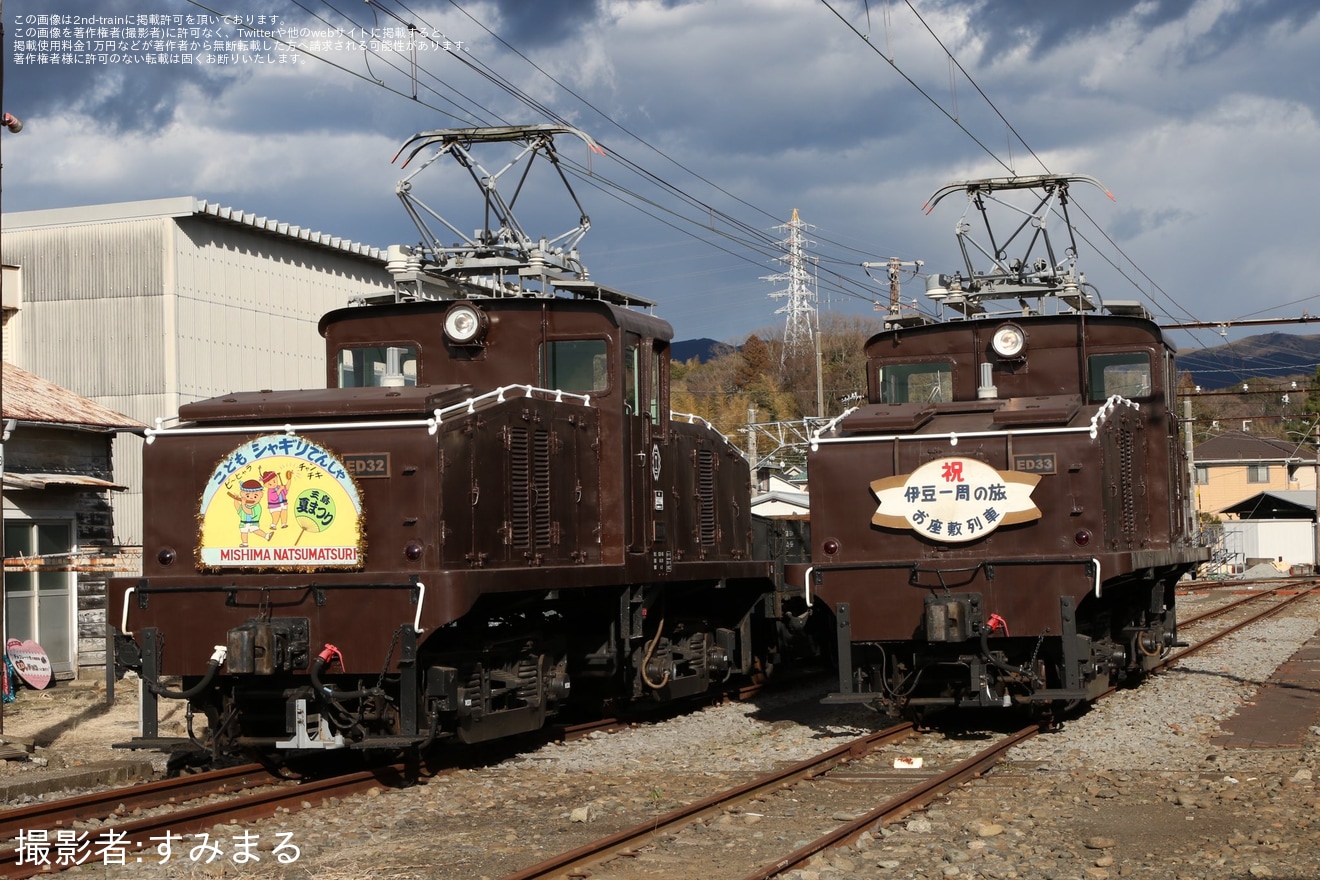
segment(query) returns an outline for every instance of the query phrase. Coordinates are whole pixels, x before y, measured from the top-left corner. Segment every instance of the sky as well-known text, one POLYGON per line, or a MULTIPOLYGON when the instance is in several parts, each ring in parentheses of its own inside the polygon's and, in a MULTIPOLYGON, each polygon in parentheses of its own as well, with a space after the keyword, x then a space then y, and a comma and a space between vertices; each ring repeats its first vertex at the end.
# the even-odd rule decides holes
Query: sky
MULTIPOLYGON (((764 279, 787 268, 775 259, 794 209, 803 221, 822 314, 873 315, 889 286, 867 277, 862 261, 923 261, 921 272, 953 272, 963 265, 953 232, 966 200, 949 197, 927 215, 926 199, 950 180, 1050 173, 1088 174, 1107 188, 1073 187, 1079 266, 1105 299, 1140 300, 1162 321, 1230 321, 1320 313, 1320 252, 1315 207, 1320 201, 1320 5, 1310 0, 866 0, 204 0, 9 0, 4 5, 4 111, 23 119, 21 133, 0 132, 4 212, 189 195, 382 248, 419 239, 394 190, 404 173, 391 159, 409 135, 438 128, 556 122, 580 128, 602 145, 603 157, 570 138, 558 142, 574 191, 592 223, 580 253, 595 280, 652 300, 680 339, 706 337, 739 344, 750 332, 783 332, 784 283, 764 279), (394 48, 407 33, 415 34, 416 53, 394 48)), ((463 229, 480 225, 476 190, 454 165, 437 163, 414 179, 416 193, 463 229)), ((577 209, 538 177, 521 197, 517 214, 533 234, 556 234, 577 219, 577 209)), ((1179 347, 1209 346, 1276 327, 1175 334, 1179 347)), ((903 299, 924 301, 924 279, 913 275, 903 285, 903 299)))

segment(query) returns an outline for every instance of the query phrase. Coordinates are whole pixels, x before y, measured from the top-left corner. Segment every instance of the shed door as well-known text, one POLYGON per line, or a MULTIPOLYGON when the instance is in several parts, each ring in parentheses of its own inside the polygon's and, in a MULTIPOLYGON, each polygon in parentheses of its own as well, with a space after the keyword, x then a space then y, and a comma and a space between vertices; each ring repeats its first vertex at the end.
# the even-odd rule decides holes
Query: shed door
POLYGON ((40 565, 33 571, 6 570, 4 577, 5 595, 5 639, 34 640, 45 650, 55 675, 69 675, 75 672, 76 640, 74 625, 75 573, 71 571, 67 555, 73 550, 73 528, 71 522, 9 521, 4 526, 4 553, 7 558, 24 557, 40 557, 40 565))

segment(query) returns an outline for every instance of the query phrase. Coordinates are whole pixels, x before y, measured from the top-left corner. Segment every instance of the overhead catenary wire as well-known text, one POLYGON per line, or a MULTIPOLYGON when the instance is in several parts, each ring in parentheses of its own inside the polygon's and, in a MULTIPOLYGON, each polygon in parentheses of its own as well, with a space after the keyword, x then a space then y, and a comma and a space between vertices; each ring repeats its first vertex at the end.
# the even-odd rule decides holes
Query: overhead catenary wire
MULTIPOLYGON (((1150 286, 1150 290, 1144 289, 1100 249, 1095 247, 1079 230, 1077 234, 1093 247, 1094 252, 1135 288, 1145 293, 1155 292, 1166 301, 1175 312, 1195 318, 1195 314, 1169 294, 1143 270, 1083 207, 1074 203, 1079 213, 1086 218, 1105 240, 1150 286)), ((921 94, 998 163, 1015 175, 1012 162, 1001 159, 966 127, 957 116, 956 109, 952 114, 897 66, 894 59, 879 52, 866 35, 862 34, 827 0, 819 0, 826 7, 921 94)), ((971 75, 958 61, 921 14, 909 0, 905 0, 907 7, 945 53, 951 64, 959 70, 999 119, 1048 174, 1050 168, 971 75)), ((1188 331, 1203 347, 1209 347, 1196 333, 1188 331)), ((1229 342, 1228 346, 1231 352, 1234 344, 1229 342)), ((869 23, 869 4, 867 14, 869 23)))
MULTIPOLYGON (((620 145, 603 143, 617 164, 666 194, 664 199, 648 196, 596 168, 577 168, 577 172, 615 193, 615 197, 653 217, 659 212, 671 219, 664 225, 763 269, 761 261, 779 256, 777 241, 764 229, 693 194, 687 188, 629 158, 620 145), (671 197, 678 201, 678 208, 664 202, 671 197)), ((431 98, 419 98, 322 56, 311 57, 465 125, 508 124, 507 120, 479 100, 447 83, 426 63, 408 69, 379 52, 364 57, 381 60, 392 72, 416 81, 431 98)), ((451 6, 556 87, 626 136, 695 180, 761 217, 781 219, 782 212, 772 213, 728 191, 649 142, 645 137, 614 119, 586 97, 551 74, 456 2, 450 0, 451 6)), ((567 124, 568 118, 545 99, 538 99, 471 52, 446 52, 442 55, 540 115, 567 124)), ((852 251, 878 261, 886 255, 851 248, 821 236, 822 243, 832 249, 818 253, 823 284, 843 295, 875 303, 878 291, 840 271, 831 272, 826 266, 855 268, 856 263, 839 254, 852 251)), ((1028 152, 1041 161, 1027 141, 950 51, 909 0, 905 0, 907 7, 949 58, 951 69, 956 68, 1028 152)), ((882 52, 863 37, 891 68, 999 164, 1012 173, 1012 162, 1001 159, 954 114, 949 113, 895 62, 892 51, 882 52)), ((403 0, 387 5, 386 0, 368 0, 367 7, 407 26, 409 16, 422 25, 429 24, 403 0)), ((1135 264, 1083 208, 1080 213, 1098 229, 1108 242, 1177 311, 1188 313, 1135 264)), ((362 26, 354 14, 327 0, 321 0, 332 15, 362 26)), ((1097 248, 1097 253, 1135 287, 1138 283, 1097 248)), ((296 7, 330 25, 330 19, 312 12, 304 2, 291 0, 296 7)), ((822 0, 823 5, 857 34, 857 30, 826 0, 822 0)), ((214 15, 224 15, 199 0, 188 1, 214 15)), ((889 7, 885 7, 886 48, 889 40, 889 7)))
MULTIPOLYGON (((566 167, 575 168, 583 179, 613 190, 648 216, 655 217, 654 210, 668 213, 681 223, 665 223, 710 245, 710 240, 703 234, 693 234, 690 230, 682 229, 682 224, 700 228, 702 233, 710 232, 733 243, 751 250, 767 260, 778 254, 778 242, 769 233, 711 205, 629 159, 610 143, 606 151, 620 164, 701 212, 702 217, 715 218, 730 227, 722 230, 713 223, 707 223, 692 216, 686 216, 612 180, 596 169, 588 169, 565 160, 566 167)), ((570 124, 569 120, 556 113, 477 59, 465 53, 446 53, 540 114, 563 124, 570 124)), ((667 159, 664 153, 653 147, 639 136, 614 121, 532 62, 455 3, 455 7, 544 75, 629 135, 667 159)), ((840 273, 833 273, 826 283, 833 284, 840 294, 874 302, 874 295, 867 286, 840 273)), ((373 0, 371 8, 380 9, 396 20, 406 24, 405 20, 373 0)), ((324 0, 327 6, 359 28, 362 24, 324 0)), ((716 186, 675 161, 676 166, 710 185, 716 186)), ((770 218, 775 216, 744 201, 738 201, 770 218)), ((735 251, 720 246, 720 250, 737 256, 735 251)), ((838 259, 830 262, 851 265, 850 261, 838 259)), ((759 261, 747 259, 760 268, 764 268, 759 261)), ((715 187, 734 199, 726 190, 715 187)), ((400 8, 410 11, 402 2, 400 8)), ((435 76, 429 70, 427 76, 435 76)), ((499 117, 501 124, 507 121, 499 117)))
MULTIPOLYGON (((778 255, 778 240, 764 230, 713 206, 631 159, 607 139, 596 139, 612 158, 628 169, 712 218, 722 221, 745 236, 722 233, 711 224, 701 224, 703 229, 711 230, 734 242, 747 246, 767 257, 778 255)), ((780 217, 737 196, 677 160, 610 116, 586 98, 562 82, 493 31, 454 0, 449 0, 450 4, 472 22, 547 79, 624 134, 680 170, 713 189, 770 220, 778 222, 780 217)), ((544 115, 562 124, 572 124, 570 120, 529 96, 507 79, 491 71, 489 77, 508 93, 544 115)), ((845 286, 838 292, 874 302, 874 294, 869 286, 834 272, 835 283, 845 286)), ((851 266, 857 262, 822 255, 822 261, 851 266)), ((463 56, 460 61, 488 69, 480 60, 463 56)), ((418 15, 401 0, 398 6, 413 15, 418 15)), ((860 254, 876 260, 876 253, 856 250, 860 254)), ((381 6, 381 0, 370 0, 372 7, 381 6)), ((650 199, 651 207, 664 210, 659 204, 650 199)), ((693 218, 683 218, 686 222, 695 224, 693 218)), ((600 178, 600 173, 592 170, 591 175, 600 178)), ((821 239, 832 246, 838 243, 821 239)))

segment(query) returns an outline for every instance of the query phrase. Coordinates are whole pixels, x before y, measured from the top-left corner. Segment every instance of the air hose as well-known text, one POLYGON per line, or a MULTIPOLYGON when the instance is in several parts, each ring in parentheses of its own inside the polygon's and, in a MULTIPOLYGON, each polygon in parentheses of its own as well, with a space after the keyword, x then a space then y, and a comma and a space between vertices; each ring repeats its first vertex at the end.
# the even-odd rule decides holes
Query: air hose
POLYGON ((217 645, 208 663, 208 668, 202 679, 194 686, 183 691, 175 692, 164 688, 154 682, 146 682, 148 689, 158 696, 170 699, 188 700, 204 691, 214 680, 227 655, 227 646, 217 645))

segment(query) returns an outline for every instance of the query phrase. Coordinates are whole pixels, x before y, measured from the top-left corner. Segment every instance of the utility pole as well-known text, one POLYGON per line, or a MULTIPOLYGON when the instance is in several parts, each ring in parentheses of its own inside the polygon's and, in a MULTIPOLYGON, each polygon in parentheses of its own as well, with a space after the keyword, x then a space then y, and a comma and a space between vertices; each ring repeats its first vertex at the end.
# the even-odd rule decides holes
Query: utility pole
MULTIPOLYGON (((900 296, 901 292, 901 273, 903 268, 908 268, 915 275, 925 263, 921 260, 911 261, 904 261, 892 256, 888 261, 880 262, 862 262, 862 267, 873 280, 879 280, 870 275, 869 270, 873 268, 882 268, 886 269, 889 286, 889 297, 888 310, 891 316, 897 317, 901 310, 900 296)), ((873 307, 876 312, 884 310, 881 302, 877 300, 873 307)))
MULTIPOLYGON (((0 437, 0 643, 6 643, 5 632, 7 593, 5 588, 4 555, 4 508, 3 495, 4 455, 4 441, 8 437, 0 437)), ((0 304, 0 424, 4 424, 3 411, 3 363, 5 356, 3 344, 3 306, 0 304)), ((7 644, 0 660, 0 674, 8 677, 7 644)), ((0 54, 5 52, 2 4, 0 0, 0 54)), ((3 112, 3 78, 4 60, 0 55, 0 112, 3 112)), ((0 736, 4 731, 4 718, 3 701, 0 701, 0 736)), ((0 265, 0 302, 3 302, 3 269, 0 265)), ((15 127, 11 127, 12 132, 21 129, 21 124, 15 118, 15 127)), ((4 113, 4 123, 9 126, 9 114, 4 113)), ((4 167, 0 159, 0 168, 4 167)))
MULTIPOLYGON (((4 442, 7 438, 0 435, 0 643, 6 643, 5 629, 7 596, 3 559, 5 555, 4 526, 3 478, 5 469, 4 454, 4 442)), ((5 358, 3 343, 3 305, 0 305, 0 424, 4 424, 3 397, 3 362, 5 358)), ((3 80, 4 58, 5 51, 2 4, 0 0, 0 112, 3 112, 4 101, 3 80)), ((9 685, 8 676, 7 643, 0 658, 0 675, 6 676, 6 685, 9 685)), ((0 736, 4 731, 4 703, 0 699, 0 736)), ((3 303, 3 266, 0 264, 0 303, 3 303)), ((16 126, 10 129, 15 132, 21 129, 21 124, 15 120, 16 126)), ((4 123, 9 126, 9 114, 4 113, 4 123)), ((0 159, 0 169, 4 165, 0 159)))
POLYGON ((758 447, 756 427, 757 409, 755 406, 749 406, 747 411, 748 439, 747 443, 748 457, 753 469, 753 478, 758 479, 755 472, 759 460, 758 455, 758 447))
POLYGON ((1314 534, 1313 553, 1312 574, 1320 569, 1320 424, 1317 424, 1316 429, 1317 436, 1315 454, 1316 458, 1315 469, 1315 479, 1316 483, 1315 494, 1314 534))
POLYGON ((822 335, 818 327, 815 334, 816 374, 817 417, 823 419, 825 415, 824 406, 822 352, 822 335))
POLYGON ((1190 397, 1184 397, 1184 423, 1185 427, 1184 440, 1189 478, 1190 496, 1188 500, 1189 522, 1195 533, 1199 533, 1199 522, 1197 498, 1199 492, 1197 488, 1196 467, 1194 459, 1194 439, 1192 427, 1192 401, 1190 397))
MULTIPOLYGON (((8 421, 3 418, 3 378, 2 365, 5 358, 3 343, 3 330, 0 326, 0 425, 4 425, 3 434, 0 438, 0 643, 4 642, 7 597, 3 560, 5 555, 4 546, 3 479, 5 466, 4 457, 4 444, 9 435, 8 421)), ((21 131, 23 125, 20 119, 3 110, 4 102, 3 80, 4 62, 0 56, 0 124, 10 132, 15 133, 21 131)), ((0 53, 4 48, 4 37, 2 0, 0 0, 0 53)), ((0 701, 0 734, 4 733, 4 720, 3 701, 0 701)), ((7 661, 0 657, 0 675, 8 675, 7 661)), ((0 267, 0 302, 3 302, 3 271, 0 267)), ((4 322, 0 313, 0 324, 4 322)), ((7 646, 3 654, 7 655, 7 646)), ((4 309, 0 305, 0 312, 4 309)))

